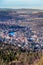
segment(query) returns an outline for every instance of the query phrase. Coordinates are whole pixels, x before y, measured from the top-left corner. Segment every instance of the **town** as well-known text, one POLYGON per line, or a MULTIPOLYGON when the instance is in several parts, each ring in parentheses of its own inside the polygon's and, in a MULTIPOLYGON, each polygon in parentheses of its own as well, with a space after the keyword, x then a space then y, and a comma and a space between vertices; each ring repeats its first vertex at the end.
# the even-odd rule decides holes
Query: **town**
POLYGON ((42 10, 38 10, 32 9, 34 10, 30 9, 3 9, 5 10, 0 9, 0 65, 1 63, 4 65, 35 65, 34 62, 36 63, 36 60, 39 61, 43 55, 43 11, 42 10), (4 62, 5 64, 3 64, 4 62))
MULTIPOLYGON (((36 31, 32 30, 31 26, 30 28, 28 24, 28 26, 20 26, 16 25, 18 26, 14 25, 14 28, 13 28, 6 30, 7 29, 4 30, 0 29, 0 42, 2 42, 6 44, 7 42, 7 44, 14 45, 14 47, 19 47, 23 50, 25 50, 30 51, 30 50, 33 51, 41 50, 42 49, 43 51, 43 38, 41 33, 39 32, 37 33, 36 31), (34 48, 35 49, 33 49, 33 48, 34 48), (31 49, 32 49, 32 50, 31 50, 31 49)), ((6 28, 6 25, 5 26, 6 28)), ((0 43, 0 45, 1 45, 1 44, 0 43)), ((3 47, 3 44, 2 45, 3 47)))

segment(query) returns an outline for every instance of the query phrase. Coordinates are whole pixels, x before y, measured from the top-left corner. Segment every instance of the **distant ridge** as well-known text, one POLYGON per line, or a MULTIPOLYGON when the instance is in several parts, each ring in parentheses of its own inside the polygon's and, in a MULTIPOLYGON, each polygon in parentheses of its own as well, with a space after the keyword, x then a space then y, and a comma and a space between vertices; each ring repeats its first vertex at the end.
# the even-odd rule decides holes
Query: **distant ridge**
POLYGON ((23 11, 21 10, 25 11, 23 10, 35 11, 39 11, 43 12, 43 10, 41 9, 32 9, 28 8, 30 9, 26 8, 17 9, 9 8, 0 8, 0 10, 4 10, 2 11, 9 10, 18 10, 23 11))

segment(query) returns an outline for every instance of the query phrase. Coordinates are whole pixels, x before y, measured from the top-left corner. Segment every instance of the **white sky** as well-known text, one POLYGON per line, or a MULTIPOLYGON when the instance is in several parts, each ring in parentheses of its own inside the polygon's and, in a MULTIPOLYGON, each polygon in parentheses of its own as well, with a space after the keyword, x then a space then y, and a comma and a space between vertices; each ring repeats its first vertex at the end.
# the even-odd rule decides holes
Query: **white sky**
POLYGON ((39 8, 37 9, 43 9, 43 0, 0 0, 0 8, 37 8, 35 9, 39 8))

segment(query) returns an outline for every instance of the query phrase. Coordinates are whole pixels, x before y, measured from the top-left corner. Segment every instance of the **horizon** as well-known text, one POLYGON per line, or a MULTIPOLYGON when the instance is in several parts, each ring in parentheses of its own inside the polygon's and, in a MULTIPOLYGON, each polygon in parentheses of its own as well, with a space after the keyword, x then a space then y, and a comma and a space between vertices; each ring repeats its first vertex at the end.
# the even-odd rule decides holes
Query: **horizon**
POLYGON ((33 8, 0 8, 0 10, 11 10, 9 9, 14 10, 20 10, 18 9, 23 10, 28 10, 26 9, 31 10, 39 10, 43 11, 43 9, 33 8))

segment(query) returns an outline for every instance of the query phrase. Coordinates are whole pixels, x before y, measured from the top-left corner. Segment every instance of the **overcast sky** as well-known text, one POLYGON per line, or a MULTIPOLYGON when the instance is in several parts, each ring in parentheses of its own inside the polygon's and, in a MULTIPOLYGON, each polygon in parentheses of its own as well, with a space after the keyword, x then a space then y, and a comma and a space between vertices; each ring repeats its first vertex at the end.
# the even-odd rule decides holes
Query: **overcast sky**
POLYGON ((0 8, 32 8, 39 9, 43 9, 43 0, 0 0, 0 8))

